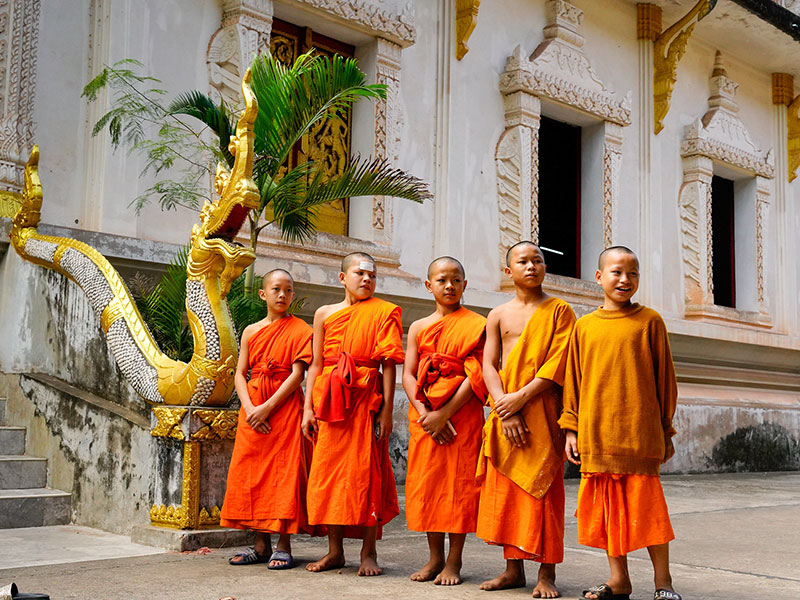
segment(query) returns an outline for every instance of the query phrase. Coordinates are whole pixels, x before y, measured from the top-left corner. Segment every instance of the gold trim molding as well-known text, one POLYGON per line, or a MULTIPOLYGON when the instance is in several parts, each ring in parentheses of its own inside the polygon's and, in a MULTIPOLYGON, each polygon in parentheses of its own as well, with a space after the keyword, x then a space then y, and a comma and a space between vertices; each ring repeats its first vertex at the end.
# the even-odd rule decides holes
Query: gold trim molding
POLYGON ((156 437, 160 437, 171 438, 179 440, 184 440, 185 436, 181 426, 183 420, 189 409, 185 408, 181 408, 161 407, 155 406, 151 408, 157 420, 156 426, 151 430, 151 436, 156 437))
MULTIPOLYGON (((675 23, 657 36, 654 41, 654 72, 653 76, 654 100, 654 131, 656 135, 664 128, 663 121, 669 111, 673 89, 677 79, 677 67, 680 60, 685 53, 688 41, 697 23, 705 17, 715 6, 717 0, 699 0, 695 6, 685 15, 675 23)), ((652 9, 643 9, 639 8, 638 33, 652 35, 655 22, 652 9), (650 21, 647 29, 643 25, 644 14, 650 14, 650 21)), ((642 39, 650 39, 644 35, 642 39)))
POLYGON ((785 73, 772 73, 772 97, 774 105, 787 105, 786 119, 787 123, 787 148, 788 170, 788 181, 791 182, 797 177, 796 172, 800 164, 800 95, 795 97, 793 75, 785 73))
POLYGON ((456 38, 457 44, 456 53, 456 57, 460 62, 469 50, 467 43, 477 24, 477 20, 480 4, 480 0, 456 0, 456 38))
POLYGON ((220 410, 204 409, 192 411, 204 425, 191 435, 191 439, 199 441, 226 440, 231 440, 235 439, 238 420, 238 410, 220 410))

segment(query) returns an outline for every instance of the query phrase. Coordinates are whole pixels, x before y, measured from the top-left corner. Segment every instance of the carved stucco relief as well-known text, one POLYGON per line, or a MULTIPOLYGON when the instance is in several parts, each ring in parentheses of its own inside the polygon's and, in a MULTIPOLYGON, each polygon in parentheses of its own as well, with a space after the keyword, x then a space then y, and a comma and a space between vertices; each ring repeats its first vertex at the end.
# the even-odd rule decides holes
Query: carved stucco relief
POLYGON ((500 90, 504 97, 506 128, 499 141, 495 153, 500 231, 499 252, 503 265, 508 247, 521 239, 538 240, 538 187, 540 98, 546 98, 581 110, 604 122, 603 171, 603 243, 607 246, 613 242, 613 216, 615 203, 619 197, 622 153, 622 128, 631 123, 631 92, 620 100, 602 82, 582 48, 584 40, 579 31, 584 12, 565 0, 549 0, 547 4, 548 21, 544 29, 544 40, 529 58, 524 57, 520 46, 516 47, 512 55, 507 59, 506 68, 500 79, 500 90), (512 143, 509 134, 516 130, 518 138, 529 134, 530 145, 512 143), (527 152, 530 147, 530 157, 525 159, 530 168, 513 167, 523 159, 510 152, 527 152), (508 175, 519 171, 519 183, 514 185, 508 175))
MULTIPOLYGON (((738 84, 728 78, 722 63, 721 54, 717 52, 714 70, 709 81, 711 90, 707 113, 685 128, 681 149, 684 177, 678 200, 680 209, 686 316, 716 317, 708 308, 714 306, 713 284, 712 219, 711 186, 715 162, 730 166, 755 178, 756 185, 755 212, 751 219, 755 225, 756 249, 756 294, 760 315, 751 315, 744 311, 734 311, 741 320, 763 326, 770 326, 765 292, 764 255, 766 217, 769 206, 774 167, 771 151, 763 152, 756 145, 739 115, 735 95, 738 84)), ((736 320, 737 316, 727 311, 723 318, 736 320)))
POLYGON ((34 131, 33 114, 40 7, 40 0, 0 0, 0 188, 17 192, 21 191, 25 164, 32 145, 34 131))

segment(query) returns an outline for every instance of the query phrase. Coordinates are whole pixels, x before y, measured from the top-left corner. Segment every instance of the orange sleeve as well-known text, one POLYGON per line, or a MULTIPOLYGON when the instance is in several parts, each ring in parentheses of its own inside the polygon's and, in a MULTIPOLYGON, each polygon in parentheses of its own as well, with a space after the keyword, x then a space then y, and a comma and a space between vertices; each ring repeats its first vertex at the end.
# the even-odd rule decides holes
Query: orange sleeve
POLYGON ((378 328, 375 352, 374 351, 373 357, 379 360, 393 360, 396 364, 401 364, 404 360, 404 353, 402 345, 402 330, 401 311, 400 307, 394 306, 378 328))
POLYGON ((578 432, 578 419, 579 399, 582 375, 580 365, 580 352, 578 340, 578 327, 576 326, 572 331, 569 341, 563 389, 563 409, 558 424, 563 429, 578 432))
POLYGON ((483 350, 485 342, 485 333, 483 333, 479 342, 467 356, 464 361, 464 367, 466 374, 469 379, 474 394, 480 399, 482 403, 486 404, 488 399, 488 391, 484 383, 482 366, 483 358, 483 350))
POLYGON ((661 410, 661 422, 665 435, 665 441, 676 434, 672 422, 677 404, 677 386, 676 379, 666 326, 662 319, 659 317, 651 321, 649 334, 651 350, 654 361, 654 369, 656 389, 661 410))
POLYGON ((305 363, 307 366, 311 364, 313 356, 312 343, 313 335, 313 331, 308 327, 308 331, 304 331, 301 340, 298 344, 292 362, 296 362, 300 361, 305 363))
POLYGON ((535 377, 550 380, 563 387, 570 339, 575 322, 575 316, 572 309, 564 302, 556 309, 554 317, 555 323, 552 338, 547 354, 543 363, 537 371, 535 377))

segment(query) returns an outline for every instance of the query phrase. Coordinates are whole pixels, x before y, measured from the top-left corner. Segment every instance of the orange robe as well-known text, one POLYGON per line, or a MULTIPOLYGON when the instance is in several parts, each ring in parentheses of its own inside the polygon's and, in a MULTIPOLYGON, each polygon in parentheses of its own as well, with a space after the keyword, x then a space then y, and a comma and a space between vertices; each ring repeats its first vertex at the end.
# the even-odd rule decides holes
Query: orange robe
MULTIPOLYGON (((378 367, 381 360, 403 361, 401 312, 400 308, 388 302, 373 297, 340 310, 329 316, 324 323, 324 368, 316 378, 312 392, 312 402, 319 426, 309 480, 307 499, 309 522, 314 525, 383 526, 399 513, 396 489, 388 452, 388 440, 376 440, 374 419, 382 404, 382 376, 378 367), (331 420, 318 420, 322 413, 331 420), (348 362, 346 374, 342 372, 348 362)), ((360 529, 354 527, 344 529, 347 537, 361 537, 360 529)))
MULTIPOLYGON (((503 545, 505 559, 526 559, 549 563, 563 562, 564 505, 563 462, 564 437, 557 423, 561 408, 560 390, 556 386, 528 402, 520 412, 529 430, 528 446, 516 449, 504 436, 500 419, 493 410, 483 428, 483 440, 477 474, 483 481, 478 516, 477 535, 491 544, 503 545)), ((568 304, 558 298, 550 298, 541 304, 529 320, 500 373, 505 391, 509 393, 520 389, 537 377, 551 380, 559 386, 563 384, 569 338, 575 322, 575 316, 568 304)))
POLYGON ((472 386, 473 396, 449 419, 457 433, 453 442, 447 445, 439 445, 417 422, 419 415, 413 404, 409 403, 409 421, 410 437, 405 491, 407 524, 410 530, 428 532, 470 533, 475 531, 480 490, 474 471, 480 447, 483 422, 483 401, 487 396, 482 374, 482 359, 485 336, 485 318, 463 307, 418 332, 417 346, 420 357, 417 375, 417 399, 430 409, 435 410, 448 402, 468 376, 472 386))
POLYGON ((564 386, 564 410, 559 422, 562 428, 577 432, 582 475, 577 508, 579 542, 584 545, 605 549, 610 556, 621 556, 639 548, 666 543, 674 538, 666 502, 658 475, 662 463, 669 459, 674 451, 671 438, 675 433, 672 423, 677 403, 677 388, 666 326, 657 312, 637 303, 619 310, 609 312, 601 308, 579 320, 573 331, 564 386))
MULTIPOLYGON (((220 520, 221 526, 275 533, 311 532, 306 519, 305 498, 311 447, 300 431, 303 408, 303 389, 299 388, 268 416, 271 432, 267 434, 258 433, 248 425, 244 409, 240 409, 234 448, 228 473, 226 493, 220 520)), ((298 361, 310 364, 312 356, 312 329, 298 317, 289 316, 262 327, 248 339, 248 351, 251 373, 247 386, 250 399, 256 407, 268 400, 291 373, 292 364, 298 361)))

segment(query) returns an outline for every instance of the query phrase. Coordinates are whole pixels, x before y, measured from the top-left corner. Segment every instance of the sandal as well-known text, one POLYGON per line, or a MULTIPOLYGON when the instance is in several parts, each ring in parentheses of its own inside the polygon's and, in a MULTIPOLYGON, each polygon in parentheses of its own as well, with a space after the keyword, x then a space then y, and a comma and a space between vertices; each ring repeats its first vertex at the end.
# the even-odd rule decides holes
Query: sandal
POLYGON ((292 555, 288 552, 280 550, 275 550, 266 562, 279 561, 285 564, 271 565, 268 564, 268 570, 284 570, 293 568, 295 565, 292 555))
POLYGON ((657 589, 654 593, 654 600, 682 600, 682 597, 677 593, 673 591, 664 589, 657 589))
POLYGON ((11 584, 0 589, 0 600, 48 600, 50 599, 49 595, 34 593, 19 593, 18 589, 15 583, 11 583, 11 584))
POLYGON ((630 600, 630 594, 615 594, 610 586, 604 583, 603 584, 591 587, 590 589, 583 591, 583 598, 587 600, 596 600, 587 598, 586 594, 591 593, 597 596, 597 600, 630 600))
POLYGON ((228 560, 229 564, 236 566, 257 564, 269 562, 265 556, 258 554, 253 547, 249 547, 246 551, 236 554, 228 560))

